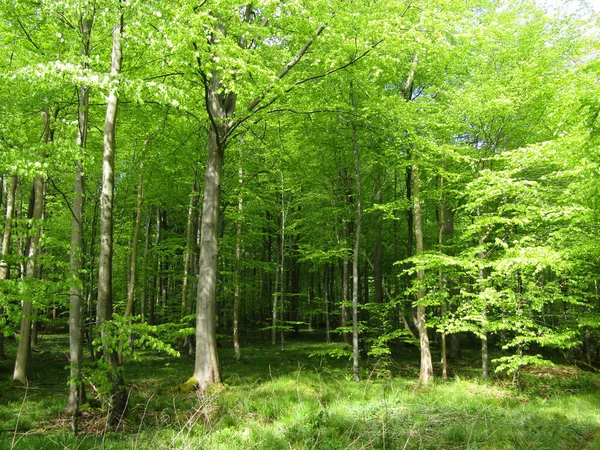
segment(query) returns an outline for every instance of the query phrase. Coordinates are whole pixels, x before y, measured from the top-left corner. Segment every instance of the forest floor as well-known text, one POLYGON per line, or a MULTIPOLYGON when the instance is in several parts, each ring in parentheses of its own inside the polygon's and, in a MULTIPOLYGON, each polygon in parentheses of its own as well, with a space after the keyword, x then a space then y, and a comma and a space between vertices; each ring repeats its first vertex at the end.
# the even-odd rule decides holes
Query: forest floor
POLYGON ((523 371, 517 386, 513 379, 493 377, 488 381, 478 380, 478 360, 466 358, 450 367, 451 378, 424 387, 417 384, 418 354, 408 348, 390 358, 363 361, 362 382, 352 382, 351 363, 346 358, 334 358, 324 354, 342 344, 327 345, 310 336, 288 341, 285 350, 259 342, 242 347, 243 359, 236 363, 232 348, 220 348, 220 357, 224 384, 202 396, 192 393, 177 393, 177 386, 189 378, 193 370, 193 360, 185 357, 178 358, 147 351, 125 362, 124 373, 128 394, 128 412, 117 430, 107 430, 100 386, 91 369, 86 369, 86 386, 91 403, 83 408, 79 434, 74 437, 70 431, 70 419, 64 412, 68 390, 68 341, 66 335, 45 335, 33 357, 34 375, 29 387, 15 386, 10 381, 14 360, 14 343, 7 344, 8 358, 0 361, 0 449, 346 449, 600 449, 600 374, 561 365, 549 368, 523 371))

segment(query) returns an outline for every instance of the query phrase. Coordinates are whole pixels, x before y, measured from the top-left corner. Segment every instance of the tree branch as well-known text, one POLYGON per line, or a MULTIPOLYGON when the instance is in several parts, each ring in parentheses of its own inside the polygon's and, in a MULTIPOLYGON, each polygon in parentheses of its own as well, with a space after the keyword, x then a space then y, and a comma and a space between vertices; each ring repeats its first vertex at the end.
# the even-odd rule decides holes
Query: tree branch
MULTIPOLYGON (((300 50, 284 67, 277 76, 278 80, 284 78, 287 74, 302 58, 306 53, 316 38, 320 36, 324 30, 326 26, 321 24, 316 31, 314 36, 309 39, 303 46, 300 50)), ((256 98, 248 107, 247 110, 251 113, 256 107, 264 98, 265 94, 260 95, 262 96, 256 98)))

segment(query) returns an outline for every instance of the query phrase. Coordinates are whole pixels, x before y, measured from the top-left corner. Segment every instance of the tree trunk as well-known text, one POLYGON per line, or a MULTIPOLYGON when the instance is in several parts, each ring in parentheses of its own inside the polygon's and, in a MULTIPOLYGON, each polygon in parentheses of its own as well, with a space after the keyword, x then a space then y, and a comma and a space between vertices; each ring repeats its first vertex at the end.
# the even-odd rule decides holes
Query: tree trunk
MULTIPOLYGON (((30 212, 29 217, 32 222, 33 231, 29 241, 28 256, 25 268, 25 276, 29 278, 35 277, 37 273, 37 261, 40 245, 41 224, 40 222, 43 214, 44 186, 44 176, 41 174, 37 174, 34 179, 33 191, 30 203, 30 212)), ((32 300, 28 297, 22 301, 22 316, 20 330, 20 334, 13 376, 13 380, 26 385, 30 372, 29 366, 31 354, 31 334, 33 307, 32 300)), ((50 115, 45 111, 41 111, 42 123, 42 141, 47 144, 51 138, 51 130, 50 115)))
MULTIPOLYGON (((97 325, 100 330, 103 349, 103 355, 108 366, 108 379, 111 386, 111 394, 109 402, 109 423, 115 425, 119 423, 126 406, 126 399, 122 374, 119 365, 116 350, 111 344, 112 338, 108 333, 106 322, 111 320, 113 311, 112 284, 113 229, 114 174, 115 140, 118 100, 115 90, 111 90, 108 95, 104 131, 104 148, 102 172, 102 187, 100 197, 100 241, 98 283, 97 314, 97 325)), ((123 29, 123 17, 121 13, 118 23, 113 28, 113 40, 111 70, 111 76, 117 76, 121 73, 122 51, 120 39, 123 29)))
MULTIPOLYGON (((353 255, 352 311, 352 325, 353 371, 353 377, 354 381, 360 381, 359 352, 358 315, 358 293, 359 285, 358 264, 360 245, 360 236, 362 220, 362 209, 361 186, 358 146, 357 141, 356 124, 352 123, 353 148, 357 196, 357 214, 355 230, 355 239, 353 255)), ((356 111, 356 107, 354 93, 352 93, 352 103, 356 111)))
MULTIPOLYGON (((383 291, 382 262, 382 211, 376 211, 375 237, 375 241, 373 261, 374 264, 373 271, 375 294, 375 301, 379 303, 383 303, 384 296, 383 291)), ((375 196, 375 204, 380 204, 382 201, 382 191, 380 187, 375 196)))
POLYGON ((18 179, 16 175, 12 175, 10 185, 7 190, 6 209, 6 219, 4 227, 1 247, 0 252, 0 280, 6 280, 10 278, 10 267, 6 258, 10 253, 12 230, 12 223, 14 215, 16 194, 18 183, 18 179))
POLYGON ((323 272, 323 297, 325 313, 326 338, 326 343, 331 343, 330 322, 329 312, 330 308, 329 301, 329 283, 328 270, 329 268, 327 264, 325 264, 323 272))
MULTIPOLYGON (((14 215, 14 210, 18 180, 17 176, 12 175, 10 185, 7 189, 6 208, 6 215, 0 251, 0 281, 10 279, 10 267, 6 258, 10 253, 12 230, 12 223, 14 215)), ((0 359, 5 357, 4 335, 4 331, 2 327, 0 327, 0 359)), ((0 308, 0 314, 4 314, 4 308, 0 308)))
POLYGON ((142 159, 139 166, 138 184, 137 191, 136 215, 131 254, 130 269, 129 281, 127 293, 127 300, 125 312, 125 316, 132 316, 134 312, 134 306, 136 282, 138 256, 139 242, 139 237, 141 229, 143 196, 143 178, 144 162, 143 160, 148 142, 146 139, 143 144, 142 159))
MULTIPOLYGON (((433 368, 428 335, 426 324, 426 311, 425 307, 421 302, 425 295, 425 288, 421 285, 424 281, 424 270, 418 270, 417 275, 420 284, 417 296, 417 316, 416 323, 419 335, 420 345, 420 374, 419 378, 421 383, 425 384, 433 380, 433 368)), ((418 165, 412 164, 412 174, 414 201, 414 229, 416 245, 416 255, 420 255, 423 251, 422 211, 421 211, 420 184, 418 165)))
MULTIPOLYGON (((69 331, 70 349, 70 371, 69 394, 66 410, 72 415, 72 430, 74 434, 78 434, 78 414, 80 405, 85 401, 85 390, 82 381, 81 372, 83 360, 82 322, 83 304, 82 257, 83 253, 83 225, 84 189, 83 166, 79 159, 76 163, 76 173, 74 182, 73 217, 71 226, 70 261, 71 276, 73 280, 73 284, 70 289, 69 331)), ((87 146, 89 107, 89 88, 83 84, 79 90, 78 123, 77 145, 84 151, 87 146)), ((82 18, 79 23, 83 43, 81 53, 85 57, 89 54, 89 44, 93 18, 82 18)), ((83 68, 88 66, 84 61, 83 68)))
MULTIPOLYGON (((223 159, 223 154, 219 139, 224 129, 215 123, 209 129, 209 156, 205 175, 201 229, 201 243, 199 265, 199 274, 196 310, 196 347, 194 377, 201 392, 205 391, 211 383, 217 383, 221 382, 217 350, 215 318, 217 273, 218 269, 218 233, 220 202, 220 188, 223 159)), ((213 97, 214 107, 221 105, 220 96, 216 87, 210 91, 213 97)))
POLYGON ((145 227, 144 248, 142 258, 142 268, 144 276, 144 283, 141 296, 140 303, 140 311, 143 318, 146 319, 147 317, 147 309, 148 287, 147 279, 148 269, 148 259, 150 238, 151 224, 151 215, 150 210, 146 211, 145 227))
POLYGON ((194 231, 196 211, 198 199, 197 186, 197 182, 195 178, 188 208, 188 215, 186 235, 186 247, 184 250, 184 274, 182 284, 181 318, 189 314, 188 295, 188 291, 189 279, 191 275, 192 258, 194 254, 193 249, 195 245, 194 240, 194 231))
POLYGON ((241 355, 239 339, 239 314, 240 292, 240 288, 241 256, 242 225, 243 201, 242 193, 243 179, 243 170, 241 166, 238 170, 239 191, 238 196, 238 210, 239 216, 237 220, 236 231, 236 247, 235 256, 236 260, 235 264, 235 268, 233 316, 233 342, 236 360, 241 360, 241 355))

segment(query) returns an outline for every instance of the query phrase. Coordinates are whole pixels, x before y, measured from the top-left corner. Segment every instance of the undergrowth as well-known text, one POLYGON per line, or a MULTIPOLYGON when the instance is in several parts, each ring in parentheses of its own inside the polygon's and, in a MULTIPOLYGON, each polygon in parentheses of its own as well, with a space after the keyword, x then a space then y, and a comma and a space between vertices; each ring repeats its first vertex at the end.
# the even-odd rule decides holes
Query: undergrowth
POLYGON ((451 380, 424 387, 416 384, 417 357, 412 351, 385 360, 363 361, 362 382, 352 382, 351 365, 344 359, 336 359, 322 355, 326 344, 309 341, 289 341, 285 351, 262 344, 245 347, 243 360, 236 363, 232 349, 223 348, 220 354, 225 384, 201 396, 195 393, 179 394, 174 388, 191 374, 194 361, 145 351, 138 361, 126 361, 124 369, 128 392, 128 413, 116 431, 106 428, 106 412, 96 403, 91 381, 87 386, 91 401, 82 411, 79 436, 70 434, 69 417, 63 412, 67 399, 66 336, 51 336, 42 341, 44 352, 34 354, 35 375, 28 387, 11 386, 12 359, 0 361, 0 449, 285 449, 600 449, 600 375, 562 366, 522 372, 518 389, 511 379, 496 379, 484 382, 472 376, 474 367, 454 364, 451 380))

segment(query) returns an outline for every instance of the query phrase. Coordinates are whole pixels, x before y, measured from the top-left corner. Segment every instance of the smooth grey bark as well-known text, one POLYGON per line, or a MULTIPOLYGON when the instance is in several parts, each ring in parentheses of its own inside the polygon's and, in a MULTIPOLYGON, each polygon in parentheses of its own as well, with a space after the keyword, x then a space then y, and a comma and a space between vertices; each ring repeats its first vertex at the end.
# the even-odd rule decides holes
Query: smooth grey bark
MULTIPOLYGON (((374 264, 373 271, 375 294, 375 301, 382 304, 384 299, 383 288, 382 263, 382 211, 378 210, 376 213, 375 228, 375 240, 373 262, 374 264)), ((375 204, 381 204, 382 200, 382 190, 380 186, 375 195, 375 204)))
MULTIPOLYGON (((0 251, 0 281, 10 279, 10 267, 6 258, 10 253, 12 230, 12 223, 14 215, 14 210, 18 181, 18 177, 14 175, 10 177, 10 184, 6 189, 7 193, 6 197, 6 211, 5 220, 0 251)), ((4 330, 0 327, 0 359, 5 358, 4 334, 4 330)), ((0 315, 4 312, 3 308, 0 308, 0 315)), ((4 178, 2 183, 6 183, 6 178, 4 178)))
MULTIPOLYGON (((224 127, 214 122, 209 129, 209 156, 204 181, 204 189, 201 228, 201 243, 199 263, 199 274, 196 310, 196 348, 194 372, 193 376, 200 391, 204 392, 210 385, 221 381, 217 351, 215 314, 216 300, 216 289, 218 266, 218 232, 220 205, 220 189, 223 159, 223 150, 220 144, 220 136, 224 134, 224 127)), ((222 96, 218 91, 218 74, 213 74, 213 87, 209 89, 208 95, 213 98, 209 104, 214 113, 220 113, 222 119, 226 118, 227 114, 222 96)))
POLYGON ((242 242, 242 228, 243 198, 242 194, 243 178, 243 169, 241 166, 238 170, 238 181, 239 185, 238 202, 238 212, 239 216, 237 220, 236 229, 235 267, 233 317, 233 342, 236 360, 240 361, 241 355, 239 337, 239 315, 241 283, 241 264, 242 242))
MULTIPOLYGON (((420 346, 420 372, 419 379, 421 383, 426 384, 433 380, 433 368, 426 322, 426 307, 420 303, 425 295, 425 289, 422 285, 424 278, 424 270, 417 270, 417 277, 420 284, 417 296, 417 312, 416 323, 419 336, 420 346)), ((416 255, 422 254, 423 249, 422 214, 421 207, 419 169, 416 163, 413 163, 412 168, 413 193, 414 197, 413 210, 414 208, 414 229, 416 245, 416 255)))
MULTIPOLYGON (((482 321, 481 344, 482 366, 482 378, 487 379, 489 375, 489 360, 488 337, 488 332, 486 328, 487 324, 487 309, 484 304, 482 311, 482 321)), ((480 261, 480 266, 478 274, 480 283, 482 283, 485 278, 485 272, 483 266, 483 262, 485 258, 485 253, 481 250, 478 254, 478 258, 480 261)), ((482 231, 479 236, 479 246, 482 247, 485 239, 482 231)), ((481 217, 481 211, 479 207, 477 207, 477 216, 481 217)))
MULTIPOLYGON (((104 130, 104 146, 102 172, 102 184, 100 198, 100 242, 98 270, 97 325, 100 330, 104 359, 109 366, 108 373, 108 379, 111 386, 111 394, 109 404, 109 423, 115 425, 120 422, 126 406, 126 399, 122 374, 119 365, 118 356, 115 348, 110 345, 111 337, 108 332, 106 322, 112 320, 113 306, 112 279, 113 239, 114 218, 113 213, 114 191, 114 169, 116 134, 116 124, 119 100, 116 92, 113 88, 108 94, 104 130)), ((122 55, 121 38, 124 23, 122 12, 112 32, 113 42, 111 60, 111 75, 116 78, 121 72, 122 55)))
MULTIPOLYGON (((359 350, 358 315, 358 300, 359 280, 358 269, 360 245, 360 237, 362 221, 362 207, 361 184, 359 157, 359 153, 357 139, 356 125, 353 121, 352 126, 352 131, 354 162, 357 196, 357 215, 355 227, 355 238, 353 254, 353 269, 352 292, 352 330, 353 366, 353 377, 354 381, 360 381, 359 350)), ((354 93, 352 93, 352 105, 356 108, 354 93)))
MULTIPOLYGON (((196 308, 196 347, 195 364, 193 377, 200 391, 204 392, 210 384, 221 382, 217 352, 215 314, 216 304, 216 288, 218 272, 218 235, 220 204, 220 188, 224 153, 227 147, 229 134, 234 127, 233 116, 236 110, 237 96, 234 92, 226 92, 223 88, 220 71, 214 70, 209 75, 205 72, 201 59, 197 56, 198 69, 204 86, 205 96, 205 104, 210 123, 208 133, 208 161, 205 172, 201 228, 201 244, 199 264, 198 290, 196 308)), ((310 47, 315 38, 311 38, 277 76, 281 79, 299 62, 310 47)), ((264 95, 254 100, 246 109, 251 112, 259 110, 258 106, 264 97, 264 95)), ((246 5, 244 20, 249 21, 253 18, 251 5, 246 5)), ((216 32, 224 34, 226 30, 219 24, 216 32)), ((245 43, 241 39, 240 46, 245 48, 245 43)), ((324 30, 320 27, 317 36, 324 30)))
POLYGON ((195 178, 193 185, 192 192, 190 196, 190 201, 188 207, 188 213, 186 233, 186 247, 184 250, 184 274, 182 282, 181 316, 182 318, 188 314, 189 314, 188 295, 189 280, 192 272, 192 258, 193 260, 195 242, 194 241, 194 227, 196 224, 196 214, 198 198, 197 186, 197 182, 195 178))
POLYGON ((129 317, 133 315, 134 309, 135 294, 137 277, 137 269, 140 231, 141 231, 143 196, 143 187, 144 179, 143 175, 144 167, 144 162, 143 160, 148 142, 146 139, 143 144, 142 159, 139 166, 138 184, 137 188, 136 205, 136 213, 134 231, 131 254, 130 268, 125 315, 129 317))
POLYGON ((281 351, 285 350, 284 329, 284 310, 285 288, 285 280, 284 276, 285 272, 285 256, 286 234, 286 213, 285 208, 284 185, 284 181, 283 170, 281 173, 281 222, 280 255, 279 273, 280 285, 280 335, 281 351))
MULTIPOLYGON (((443 240, 446 227, 446 220, 445 216, 446 206, 444 200, 444 178, 442 174, 440 178, 440 197, 438 219, 438 251, 440 255, 443 255, 443 240)), ((444 380, 448 380, 447 348, 446 332, 442 329, 441 336, 441 353, 442 377, 444 380)), ((441 293, 443 290, 443 270, 440 268, 438 276, 438 286, 441 293)), ((441 304, 441 316, 442 324, 445 319, 446 311, 445 305, 441 304)), ((443 158, 442 167, 444 171, 446 169, 445 158, 443 158)))
POLYGON ((151 224, 151 214, 149 210, 146 213, 145 225, 144 230, 145 228, 144 248, 142 258, 142 268, 144 276, 144 283, 141 295, 140 302, 140 311, 143 318, 147 319, 147 308, 148 286, 147 280, 148 266, 148 259, 150 238, 151 224))
POLYGON ((18 177, 14 174, 10 179, 10 184, 7 190, 6 208, 5 221, 0 252, 0 280, 6 280, 10 278, 10 267, 6 258, 10 253, 12 233, 12 224, 14 216, 15 204, 18 181, 18 177))
MULTIPOLYGON (((31 211, 30 218, 32 221, 34 229, 30 238, 26 264, 25 265, 25 277, 32 278, 36 276, 37 258, 40 246, 40 222, 43 214, 44 186, 44 175, 40 174, 36 174, 34 180, 31 205, 31 211)), ((33 304, 30 298, 25 298, 22 303, 22 315, 20 329, 20 336, 13 375, 13 380, 25 384, 27 383, 29 374, 29 367, 31 352, 31 332, 32 324, 33 304)), ((50 115, 45 111, 41 111, 42 123, 42 141, 47 144, 50 140, 51 130, 50 115)))
MULTIPOLYGON (((70 292, 69 327, 70 359, 70 369, 69 394, 66 411, 72 414, 71 428, 74 434, 78 434, 78 414, 80 405, 85 401, 85 390, 81 375, 83 360, 83 342, 82 338, 83 316, 83 281, 82 277, 83 233, 84 187, 84 179, 82 163, 79 159, 76 163, 76 171, 73 190, 74 194, 72 213, 70 252, 70 269, 72 281, 70 292)), ((82 85, 79 89, 77 146, 84 150, 87 146, 89 107, 89 87, 82 85)), ((79 27, 82 39, 82 47, 81 52, 84 59, 89 55, 90 36, 93 23, 93 17, 82 17, 79 22, 79 27)), ((87 69, 87 62, 83 62, 83 68, 87 69)))

